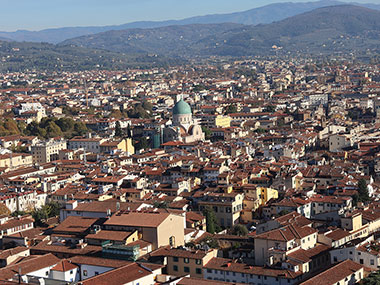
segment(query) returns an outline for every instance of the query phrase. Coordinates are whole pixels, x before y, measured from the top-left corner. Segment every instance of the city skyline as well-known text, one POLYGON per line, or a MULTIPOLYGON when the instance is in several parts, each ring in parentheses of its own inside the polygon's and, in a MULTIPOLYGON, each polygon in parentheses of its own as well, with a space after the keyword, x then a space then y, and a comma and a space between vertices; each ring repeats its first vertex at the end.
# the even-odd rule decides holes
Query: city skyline
MULTIPOLYGON (((21 0, 16 2, 8 0, 4 0, 3 5, 4 9, 0 12, 0 31, 8 31, 25 30, 36 31, 44 29, 53 28, 81 26, 96 26, 117 25, 137 21, 150 21, 177 20, 195 16, 200 16, 210 14, 220 14, 244 11, 274 3, 289 2, 285 0, 261 0, 257 1, 245 0, 237 0, 233 2, 224 0, 211 0, 205 1, 195 0, 190 2, 170 0, 155 1, 153 0, 131 0, 127 1, 115 0, 109 1, 87 0, 75 1, 71 0, 61 1, 53 1, 41 0, 31 1, 21 0)), ((367 3, 380 4, 379 0, 357 0, 356 3, 367 3)), ((315 1, 297 0, 290 2, 313 2, 315 1)))

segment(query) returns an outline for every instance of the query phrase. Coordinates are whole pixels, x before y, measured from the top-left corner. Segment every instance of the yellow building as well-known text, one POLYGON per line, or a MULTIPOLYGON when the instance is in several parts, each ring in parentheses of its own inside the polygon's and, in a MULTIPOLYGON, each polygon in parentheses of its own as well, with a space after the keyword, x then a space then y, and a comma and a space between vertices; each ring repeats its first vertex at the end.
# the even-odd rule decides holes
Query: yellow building
POLYGON ((203 201, 198 201, 200 211, 202 211, 209 207, 215 212, 215 216, 219 225, 226 228, 232 227, 238 223, 240 219, 240 215, 243 208, 243 203, 244 195, 237 193, 211 193, 205 196, 203 201))
POLYGON ((27 167, 32 165, 33 163, 33 159, 32 155, 28 154, 22 154, 14 153, 12 154, 8 154, 0 155, 0 168, 7 168, 14 169, 20 167, 27 167))
POLYGON ((228 116, 219 115, 215 117, 215 127, 218 128, 226 128, 231 126, 231 118, 228 116))
POLYGON ((260 203, 263 207, 269 200, 273 199, 277 199, 278 197, 278 191, 274 189, 270 188, 262 187, 257 187, 257 192, 260 193, 259 195, 260 201, 260 203))
POLYGON ((163 255, 167 256, 167 270, 169 275, 180 276, 190 275, 190 277, 203 278, 203 266, 207 264, 211 259, 217 256, 217 249, 212 249, 208 251, 199 250, 195 251, 192 251, 180 249, 171 249, 166 251, 163 255))
POLYGON ((131 137, 120 141, 107 141, 100 144, 100 151, 102 152, 109 153, 114 150, 119 150, 127 153, 128 156, 133 155, 135 152, 134 146, 133 146, 131 137))
POLYGON ((256 187, 247 185, 244 188, 245 195, 243 203, 243 210, 241 214, 241 219, 243 223, 247 223, 252 222, 253 217, 253 213, 261 206, 265 206, 268 201, 272 199, 278 199, 278 191, 274 189, 265 187, 256 187))

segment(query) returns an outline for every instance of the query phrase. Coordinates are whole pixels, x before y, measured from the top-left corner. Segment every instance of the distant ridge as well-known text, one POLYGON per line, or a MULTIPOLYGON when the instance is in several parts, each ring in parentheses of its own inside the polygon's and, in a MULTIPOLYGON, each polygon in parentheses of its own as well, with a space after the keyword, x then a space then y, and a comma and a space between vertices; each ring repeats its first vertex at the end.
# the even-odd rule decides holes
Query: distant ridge
POLYGON ((127 53, 132 52, 144 52, 175 56, 205 56, 216 55, 241 56, 267 54, 272 52, 272 46, 277 46, 286 51, 319 53, 324 52, 364 51, 368 49, 378 50, 380 46, 380 11, 351 5, 342 5, 320 8, 312 11, 270 24, 253 26, 247 26, 235 24, 218 24, 173 26, 150 29, 132 29, 117 31, 111 31, 64 41, 62 45, 75 45, 88 48, 105 49, 110 51, 127 53))
MULTIPOLYGON (((21 30, 14 32, 0 32, 0 37, 16 41, 44 42, 53 43, 58 43, 63 41, 69 39, 85 35, 89 35, 112 30, 121 30, 139 28, 153 28, 170 26, 175 25, 201 24, 222 23, 232 23, 248 25, 267 24, 277 21, 322 7, 337 5, 347 3, 333 0, 323 0, 323 1, 299 3, 292 3, 292 2, 272 4, 257 8, 241 12, 226 14, 219 14, 193 17, 181 20, 157 21, 146 21, 134 22, 121 25, 106 26, 100 27, 68 27, 52 29, 47 29, 39 31, 31 31, 21 30)), ((353 3, 354 5, 380 10, 380 5, 372 4, 365 4, 353 3)))

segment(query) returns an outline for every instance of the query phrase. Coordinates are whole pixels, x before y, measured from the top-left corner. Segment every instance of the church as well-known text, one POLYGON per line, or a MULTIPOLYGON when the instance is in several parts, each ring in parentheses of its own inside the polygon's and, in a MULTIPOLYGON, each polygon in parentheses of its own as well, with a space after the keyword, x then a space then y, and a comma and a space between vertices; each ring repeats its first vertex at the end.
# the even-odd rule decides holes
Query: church
POLYGON ((163 131, 163 139, 164 143, 171 141, 180 141, 184 143, 191 143, 197 141, 204 141, 205 137, 201 127, 197 120, 192 118, 192 111, 190 105, 182 99, 177 102, 173 108, 172 113, 172 125, 167 127, 163 131))

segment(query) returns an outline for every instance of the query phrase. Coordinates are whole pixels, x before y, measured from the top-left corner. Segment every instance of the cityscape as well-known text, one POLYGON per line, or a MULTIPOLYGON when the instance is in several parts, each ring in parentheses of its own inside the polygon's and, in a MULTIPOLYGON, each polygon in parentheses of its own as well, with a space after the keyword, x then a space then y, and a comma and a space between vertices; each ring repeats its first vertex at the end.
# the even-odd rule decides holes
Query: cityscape
POLYGON ((115 284, 141 285, 316 284, 380 284, 380 5, 375 1, 369 4, 321 1, 315 2, 276 3, 246 11, 158 22, 135 22, 119 26, 69 27, 32 31, 0 31, 0 284, 82 285, 115 284))

